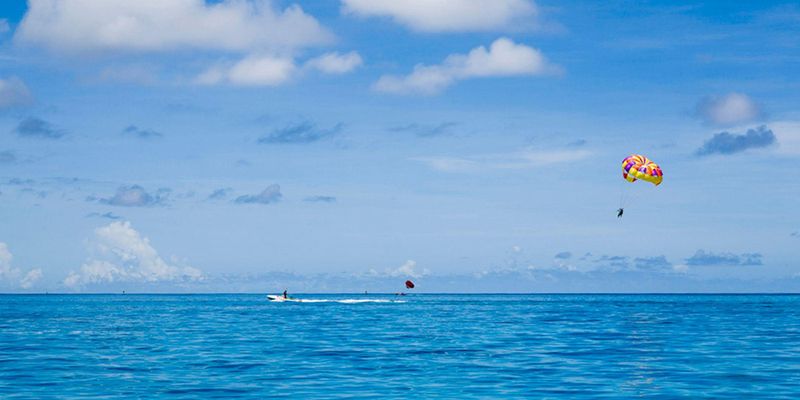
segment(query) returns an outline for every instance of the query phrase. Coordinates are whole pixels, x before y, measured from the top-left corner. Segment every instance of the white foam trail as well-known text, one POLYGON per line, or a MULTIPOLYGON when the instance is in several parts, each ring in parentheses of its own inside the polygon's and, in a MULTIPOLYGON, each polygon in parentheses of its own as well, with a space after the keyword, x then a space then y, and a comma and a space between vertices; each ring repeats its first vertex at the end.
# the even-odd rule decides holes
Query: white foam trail
POLYGON ((302 299, 298 302, 309 303, 336 303, 347 304, 370 303, 405 303, 405 301, 396 300, 376 299, 341 299, 337 300, 331 299, 302 299))
POLYGON ((304 303, 333 303, 348 304, 371 303, 407 303, 403 300, 375 299, 297 299, 287 301, 283 300, 273 301, 276 302, 290 302, 295 303, 299 302, 304 303))
POLYGON ((366 303, 404 303, 407 301, 398 300, 376 299, 344 299, 342 300, 334 300, 337 302, 345 304, 366 303))

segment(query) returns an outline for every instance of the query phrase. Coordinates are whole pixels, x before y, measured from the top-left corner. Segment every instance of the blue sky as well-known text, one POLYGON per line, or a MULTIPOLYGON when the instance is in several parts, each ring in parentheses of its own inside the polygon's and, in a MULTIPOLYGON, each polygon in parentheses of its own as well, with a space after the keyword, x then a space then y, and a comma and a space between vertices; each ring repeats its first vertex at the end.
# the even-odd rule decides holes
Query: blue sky
POLYGON ((0 4, 0 289, 7 292, 206 291, 396 291, 411 277, 422 291, 678 291, 797 291, 800 287, 800 215, 796 207, 800 183, 793 175, 800 159, 800 112, 796 94, 800 85, 800 7, 788 2, 559 2, 515 0, 471 1, 199 1, 152 2, 31 0, 0 4), (633 152, 647 155, 663 167, 663 185, 623 181, 619 162, 633 152), (614 211, 623 204, 626 212, 620 220, 614 211))

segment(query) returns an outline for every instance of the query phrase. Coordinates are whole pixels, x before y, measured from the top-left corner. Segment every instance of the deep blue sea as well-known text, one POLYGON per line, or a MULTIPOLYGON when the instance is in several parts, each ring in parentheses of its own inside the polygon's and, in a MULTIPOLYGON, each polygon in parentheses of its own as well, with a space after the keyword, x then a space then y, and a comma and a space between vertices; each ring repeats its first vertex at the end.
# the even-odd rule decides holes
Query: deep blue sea
POLYGON ((301 295, 297 297, 326 301, 303 303, 271 303, 262 295, 0 295, 0 398, 408 398, 640 398, 800 398, 800 296, 790 295, 414 295, 399 297, 384 295, 301 295), (384 302, 356 302, 347 300, 380 300, 384 302))

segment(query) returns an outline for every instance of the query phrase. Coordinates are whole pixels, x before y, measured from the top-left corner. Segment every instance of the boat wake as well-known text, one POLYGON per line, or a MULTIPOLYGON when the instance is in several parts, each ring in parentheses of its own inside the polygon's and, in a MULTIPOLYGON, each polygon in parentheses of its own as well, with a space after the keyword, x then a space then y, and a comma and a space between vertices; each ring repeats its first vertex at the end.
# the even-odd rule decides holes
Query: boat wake
POLYGON ((406 300, 375 299, 296 299, 292 298, 288 299, 284 299, 280 297, 269 296, 268 299, 274 302, 310 303, 332 303, 349 304, 372 303, 406 303, 406 300))
POLYGON ((375 299, 343 299, 341 300, 332 300, 335 302, 346 304, 369 303, 406 303, 406 301, 402 300, 375 299))

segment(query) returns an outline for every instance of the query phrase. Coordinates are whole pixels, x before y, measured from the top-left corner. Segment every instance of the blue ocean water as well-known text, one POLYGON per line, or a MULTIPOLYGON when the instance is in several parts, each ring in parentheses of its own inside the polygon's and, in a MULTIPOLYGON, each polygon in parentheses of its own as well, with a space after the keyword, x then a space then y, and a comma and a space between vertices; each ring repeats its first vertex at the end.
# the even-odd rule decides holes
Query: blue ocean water
POLYGON ((302 297, 326 301, 309 303, 270 303, 261 295, 1 295, 0 300, 0 398, 350 398, 630 398, 648 396, 663 398, 800 398, 800 296, 790 295, 413 295, 404 297, 364 295, 310 295, 302 297), (354 302, 345 300, 381 299, 385 302, 354 302))

